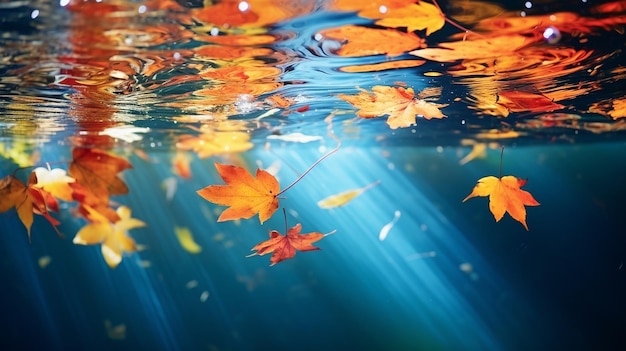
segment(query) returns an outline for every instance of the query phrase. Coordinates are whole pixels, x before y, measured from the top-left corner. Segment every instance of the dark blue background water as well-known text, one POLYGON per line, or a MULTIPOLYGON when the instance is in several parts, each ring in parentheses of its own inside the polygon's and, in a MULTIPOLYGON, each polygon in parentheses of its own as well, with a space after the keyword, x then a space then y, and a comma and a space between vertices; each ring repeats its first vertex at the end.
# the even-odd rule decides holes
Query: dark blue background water
MULTIPOLYGON (((621 179, 626 163, 623 142, 559 146, 511 147, 505 150, 504 173, 530 179, 526 187, 542 204, 528 210, 529 232, 508 217, 495 224, 484 197, 461 203, 479 177, 497 173, 499 151, 490 151, 489 158, 458 167, 457 148, 423 148, 410 146, 347 148, 332 156, 289 192, 281 204, 299 215, 288 214, 290 225, 301 222, 305 231, 338 231, 318 243, 322 251, 296 254, 296 258, 269 268, 267 257, 244 257, 252 246, 264 239, 268 228, 283 229, 282 218, 273 218, 262 228, 255 219, 235 224, 210 222, 201 211, 208 206, 193 192, 202 186, 218 182, 210 160, 193 163, 194 180, 182 185, 169 205, 155 186, 166 167, 134 161, 135 169, 126 173, 126 180, 132 190, 124 202, 133 209, 133 216, 149 222, 149 228, 133 230, 133 237, 148 249, 126 258, 115 271, 105 266, 98 247, 74 246, 69 238, 58 238, 41 217, 35 222, 31 245, 15 215, 3 214, 0 261, 5 283, 2 290, 2 341, 12 349, 213 349, 217 350, 288 349, 498 350, 559 349, 617 349, 624 343, 626 276, 626 226, 621 203, 626 193, 621 179), (343 208, 320 210, 314 202, 330 193, 362 185, 377 178, 383 182, 343 208), (190 226, 203 252, 193 256, 180 248, 171 229, 176 225, 190 226), (125 341, 108 339, 104 321, 127 325, 125 341), (385 241, 378 241, 379 229, 392 219, 395 209, 403 213, 385 241), (230 248, 210 238, 219 231, 235 243, 230 248), (37 258, 49 254, 51 262, 44 270, 38 267, 37 258), (458 265, 471 262, 474 276, 461 271, 458 265), (437 256, 416 258, 415 254, 432 251, 437 256), (150 260, 153 266, 142 269, 139 260, 150 260), (185 286, 189 280, 197 280, 198 286, 190 289, 185 286), (205 303, 200 300, 202 290, 210 293, 205 303)), ((252 154, 267 163, 278 154, 299 170, 316 158, 318 150, 290 148, 274 150, 274 156, 261 152, 252 154)), ((292 170, 284 169, 278 175, 282 182, 295 178, 292 170)), ((62 232, 71 233, 71 225, 62 225, 62 232)))

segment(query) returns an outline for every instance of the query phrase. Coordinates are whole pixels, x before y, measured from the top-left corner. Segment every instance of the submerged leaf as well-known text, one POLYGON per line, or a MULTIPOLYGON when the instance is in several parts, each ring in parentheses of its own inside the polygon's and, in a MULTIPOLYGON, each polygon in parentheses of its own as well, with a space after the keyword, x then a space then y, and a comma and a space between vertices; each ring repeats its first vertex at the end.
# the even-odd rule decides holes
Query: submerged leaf
POLYGON ((319 208, 326 209, 343 206, 365 191, 379 184, 380 184, 380 180, 378 180, 361 188, 345 191, 338 194, 332 195, 317 202, 319 208))
POLYGON ((192 254, 196 254, 201 252, 203 248, 196 243, 191 232, 189 228, 174 226, 174 232, 181 246, 188 252, 192 254))
POLYGON ((320 240, 327 235, 334 233, 323 234, 318 232, 314 232, 305 234, 299 234, 302 228, 300 223, 297 225, 289 229, 286 235, 281 235, 278 231, 274 230, 270 231, 270 239, 257 245, 251 249, 257 251, 246 257, 251 257, 257 255, 261 256, 267 254, 272 253, 270 261, 272 266, 284 260, 292 258, 296 255, 296 250, 301 251, 306 251, 321 250, 311 244, 320 240))
POLYGON ((147 226, 144 222, 131 217, 131 210, 125 206, 121 206, 116 210, 119 220, 112 224, 107 217, 89 206, 84 204, 83 208, 87 211, 86 218, 91 222, 80 229, 74 238, 72 243, 83 245, 94 245, 101 244, 101 251, 107 265, 111 268, 116 268, 122 260, 123 253, 136 251, 137 247, 135 241, 128 235, 128 231, 132 229, 147 226))
POLYGON ((493 176, 490 176, 479 179, 472 192, 462 201, 464 202, 472 197, 481 196, 489 196, 489 207, 497 223, 507 211, 512 218, 519 222, 528 230, 526 222, 526 211, 524 206, 538 206, 539 204, 530 193, 520 189, 525 185, 526 180, 519 179, 513 176, 505 176, 501 178, 497 178, 493 176))
POLYGON ((197 191, 200 196, 210 202, 230 207, 223 211, 218 220, 218 222, 245 218, 246 219, 251 217, 258 213, 261 224, 271 217, 278 207, 279 203, 277 196, 280 191, 280 186, 276 178, 266 171, 261 169, 257 169, 256 178, 251 175, 246 169, 238 166, 221 164, 216 162, 215 165, 221 177, 226 183, 226 185, 211 185, 197 191))

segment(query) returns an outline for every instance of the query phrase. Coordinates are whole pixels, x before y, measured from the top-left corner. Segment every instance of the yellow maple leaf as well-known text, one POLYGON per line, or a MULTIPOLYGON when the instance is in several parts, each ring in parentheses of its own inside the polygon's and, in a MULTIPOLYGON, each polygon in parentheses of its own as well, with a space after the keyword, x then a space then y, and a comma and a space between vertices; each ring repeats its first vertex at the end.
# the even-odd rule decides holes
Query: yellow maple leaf
POLYGON ((101 251, 107 265, 111 268, 116 268, 122 260, 123 253, 128 252, 135 252, 137 248, 135 241, 128 235, 128 231, 135 228, 147 226, 144 222, 131 217, 131 209, 125 206, 120 206, 116 211, 120 219, 116 223, 111 223, 108 218, 96 211, 88 205, 82 205, 87 212, 86 216, 90 221, 90 223, 81 228, 72 241, 75 244, 88 245, 94 245, 101 244, 101 251))

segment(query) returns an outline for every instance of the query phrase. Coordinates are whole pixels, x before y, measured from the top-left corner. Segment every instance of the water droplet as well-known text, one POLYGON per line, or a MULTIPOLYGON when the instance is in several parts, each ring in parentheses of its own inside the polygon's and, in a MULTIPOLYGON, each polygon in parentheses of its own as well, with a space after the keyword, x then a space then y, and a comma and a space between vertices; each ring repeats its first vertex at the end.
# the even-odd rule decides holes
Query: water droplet
POLYGON ((31 14, 31 19, 34 19, 38 17, 40 12, 38 12, 40 11, 36 9, 32 11, 31 14))
POLYGON ((248 11, 250 7, 249 4, 245 1, 241 1, 238 5, 238 9, 242 12, 248 11))

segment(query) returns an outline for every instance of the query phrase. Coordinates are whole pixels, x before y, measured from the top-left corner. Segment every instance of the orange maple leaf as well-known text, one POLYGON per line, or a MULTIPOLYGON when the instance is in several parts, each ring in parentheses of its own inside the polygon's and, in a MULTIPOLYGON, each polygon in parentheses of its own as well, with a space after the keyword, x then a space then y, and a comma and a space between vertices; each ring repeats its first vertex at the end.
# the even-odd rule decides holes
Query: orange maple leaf
POLYGON ((133 168, 131 163, 124 158, 111 154, 99 149, 79 148, 75 148, 72 153, 74 160, 70 163, 68 173, 79 183, 84 187, 91 191, 94 195, 104 197, 108 199, 109 195, 122 195, 128 193, 128 189, 126 183, 117 175, 124 170, 133 168))
POLYGON ((267 254, 272 253, 270 261, 272 266, 284 260, 292 258, 296 255, 296 250, 301 251, 308 251, 321 250, 311 244, 320 240, 326 236, 335 232, 324 234, 317 232, 303 234, 299 234, 302 228, 300 223, 287 230, 287 235, 282 235, 277 231, 273 229, 270 233, 270 239, 260 243, 252 248, 255 252, 245 257, 251 257, 257 255, 261 256, 267 254))
POLYGON ((472 197, 481 196, 489 196, 489 207, 497 223, 507 211, 513 219, 519 222, 528 230, 526 222, 526 211, 524 206, 538 206, 539 204, 530 193, 520 188, 525 185, 527 181, 513 176, 506 176, 499 178, 492 176, 489 176, 479 179, 472 192, 462 201, 464 202, 472 197))
POLYGON ((373 118, 388 115, 387 124, 393 129, 413 126, 416 122, 416 116, 421 115, 426 119, 447 117, 438 109, 447 105, 431 103, 421 99, 416 99, 414 91, 412 88, 382 86, 374 86, 371 93, 365 90, 356 95, 338 94, 337 97, 348 102, 359 109, 357 116, 364 118, 373 118))
POLYGON ((246 219, 251 217, 258 213, 260 222, 263 223, 272 216, 279 206, 279 202, 277 197, 280 192, 280 186, 276 178, 268 172, 261 169, 257 169, 255 178, 245 169, 241 167, 232 165, 226 165, 216 162, 215 166, 226 185, 211 185, 197 191, 199 195, 208 201, 221 205, 230 207, 223 211, 219 217, 218 222, 230 220, 242 219, 246 219))

